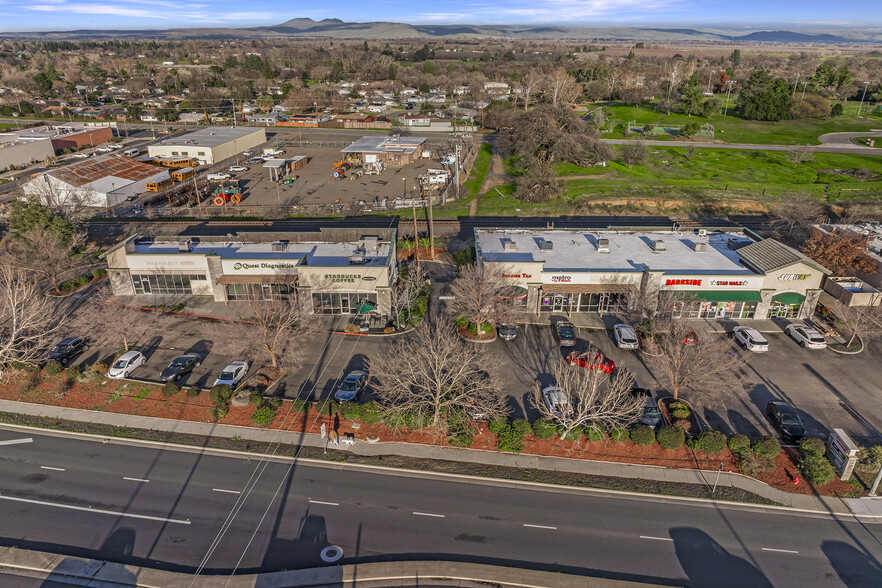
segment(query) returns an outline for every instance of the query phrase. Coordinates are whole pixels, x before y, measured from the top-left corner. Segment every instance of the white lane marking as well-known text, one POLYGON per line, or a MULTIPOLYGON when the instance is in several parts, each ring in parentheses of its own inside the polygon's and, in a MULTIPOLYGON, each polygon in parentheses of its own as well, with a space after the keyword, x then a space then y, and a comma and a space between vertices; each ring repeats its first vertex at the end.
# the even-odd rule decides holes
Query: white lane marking
POLYGON ((124 480, 131 481, 147 483, 149 482, 149 480, 129 477, 123 477, 122 479, 124 480))
POLYGON ((532 524, 528 524, 524 523, 523 526, 525 527, 542 529, 553 530, 557 530, 557 526, 549 526, 532 524))
POLYGON ((445 518, 446 515, 441 514, 427 513, 423 512, 413 511, 412 515, 423 516, 441 518, 445 518))
POLYGON ((48 466, 41 466, 40 465, 41 469, 56 471, 60 471, 62 472, 66 471, 65 468, 61 468, 48 466))
POLYGON ((645 536, 641 535, 640 538, 643 539, 666 541, 673 542, 673 539, 669 538, 661 537, 649 536, 645 536))
POLYGON ((116 516, 164 522, 189 525, 192 523, 188 520, 175 519, 115 511, 70 505, 29 499, 14 497, 0 495, 0 500, 4 500, 18 502, 82 511, 91 513, 106 514, 116 516))
POLYGON ((16 439, 12 440, 0 441, 0 445, 5 445, 24 444, 33 442, 33 438, 23 438, 21 439, 16 439))
POLYGON ((325 505, 334 506, 339 506, 339 503, 314 500, 309 500, 310 503, 315 504, 325 505))
POLYGON ((762 551, 773 552, 782 553, 797 554, 800 552, 793 550, 789 550, 770 548, 762 547, 762 551))
POLYGON ((241 491, 223 489, 215 488, 213 488, 212 491, 223 493, 238 494, 236 495, 241 494, 241 491))

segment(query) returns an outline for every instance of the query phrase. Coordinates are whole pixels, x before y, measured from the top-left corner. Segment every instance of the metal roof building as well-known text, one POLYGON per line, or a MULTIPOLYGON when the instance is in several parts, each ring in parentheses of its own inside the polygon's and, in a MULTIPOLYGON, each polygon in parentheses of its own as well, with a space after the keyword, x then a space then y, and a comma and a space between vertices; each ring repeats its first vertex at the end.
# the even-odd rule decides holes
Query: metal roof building
POLYGON ((180 157, 186 157, 197 159, 204 164, 214 164, 233 157, 244 150, 253 149, 267 141, 265 128, 243 127, 231 127, 213 126, 168 138, 148 147, 148 156, 165 158, 180 157))

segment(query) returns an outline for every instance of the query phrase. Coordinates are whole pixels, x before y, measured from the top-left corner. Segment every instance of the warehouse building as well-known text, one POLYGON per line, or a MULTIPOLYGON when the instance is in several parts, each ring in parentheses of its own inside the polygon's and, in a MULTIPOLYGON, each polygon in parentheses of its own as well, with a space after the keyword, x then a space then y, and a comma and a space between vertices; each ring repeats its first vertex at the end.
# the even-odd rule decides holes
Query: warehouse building
POLYGON ((111 208, 131 197, 136 196, 146 191, 147 183, 160 182, 169 178, 169 170, 143 163, 118 153, 105 154, 45 172, 24 184, 23 189, 26 194, 38 197, 43 204, 54 206, 66 206, 77 207, 82 206, 111 208))
POLYGON ((793 249, 772 239, 756 240, 737 230, 720 231, 701 229, 682 231, 660 230, 523 230, 475 229, 477 260, 511 280, 519 298, 531 313, 576 313, 615 314, 627 309, 641 292, 651 296, 668 291, 682 292, 684 300, 679 313, 684 318, 736 319, 801 318, 810 316, 816 306, 827 269, 793 249))
POLYGON ((11 166, 20 167, 43 161, 48 158, 67 148, 79 149, 84 147, 100 145, 112 140, 115 123, 83 122, 73 122, 61 124, 0 132, 0 169, 7 169, 11 166))
POLYGON ((414 163, 419 159, 422 145, 426 142, 426 137, 392 135, 388 137, 378 136, 366 136, 354 142, 342 150, 343 155, 356 155, 362 163, 373 163, 380 161, 387 165, 405 165, 414 163))
POLYGON ((196 131, 168 138, 148 147, 148 153, 149 157, 174 158, 186 157, 199 160, 201 164, 208 165, 221 162, 234 157, 243 151, 256 148, 267 140, 264 128, 244 127, 208 127, 196 131))
POLYGON ((391 228, 323 228, 313 231, 291 232, 240 232, 222 237, 161 237, 133 236, 108 251, 105 255, 114 296, 209 296, 219 302, 234 302, 254 299, 271 300, 298 300, 308 312, 319 314, 354 314, 372 311, 386 316, 390 314, 390 287, 397 278, 396 249, 396 230, 391 228))

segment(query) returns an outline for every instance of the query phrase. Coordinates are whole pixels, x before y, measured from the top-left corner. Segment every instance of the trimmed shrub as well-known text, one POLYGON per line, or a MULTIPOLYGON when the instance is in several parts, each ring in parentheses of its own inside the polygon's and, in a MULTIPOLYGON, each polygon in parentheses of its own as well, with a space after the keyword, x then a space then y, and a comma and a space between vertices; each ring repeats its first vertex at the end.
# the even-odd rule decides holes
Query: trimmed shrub
POLYGON ((597 424, 591 424, 585 428, 584 433, 586 437, 589 441, 603 441, 606 437, 606 433, 605 429, 601 426, 597 424))
MULTIPOLYGON (((582 426, 577 425, 571 429, 563 438, 563 440, 572 441, 578 441, 582 435, 584 430, 582 426)), ((558 434, 560 434, 564 431, 561 427, 558 431, 558 434)))
POLYGON ((775 437, 765 436, 756 440, 752 445, 752 450, 756 455, 770 459, 774 459, 780 452, 780 443, 775 437))
POLYGON ((9 368, 13 370, 20 371, 24 371, 28 373, 38 373, 41 369, 40 367, 34 364, 26 362, 16 361, 9 361, 9 368))
POLYGON ((297 398, 292 401, 292 411, 298 413, 306 413, 309 409, 310 405, 302 399, 297 398))
POLYGON ((232 396, 233 392, 230 386, 225 384, 213 386, 210 390, 209 395, 210 400, 218 407, 226 407, 232 396))
POLYGON ((532 432, 532 428, 530 424, 526 419, 518 418, 513 421, 511 425, 517 434, 524 437, 532 432))
POLYGON ((629 431, 626 429, 616 428, 618 429, 613 429, 610 433, 610 437, 613 441, 618 442, 626 442, 629 438, 629 431))
POLYGON ((342 419, 353 420, 361 416, 362 411, 361 409, 361 405, 355 402, 347 402, 339 404, 338 408, 338 413, 342 419))
POLYGON ((102 269, 96 268, 91 271, 93 278, 99 278, 108 274, 106 269, 102 269))
MULTIPOLYGON (((491 333, 493 330, 493 325, 489 322, 483 322, 482 325, 482 336, 491 333)), ((478 331, 477 328, 477 324, 469 323, 467 329, 469 334, 477 336, 478 331)))
POLYGON ((260 405, 263 401, 263 397, 259 390, 252 388, 248 389, 249 403, 256 405, 260 405))
POLYGON ((469 323, 469 321, 467 317, 458 317, 456 321, 456 325, 459 327, 466 327, 469 323))
POLYGON ((180 392, 180 387, 173 381, 169 381, 161 387, 161 392, 164 397, 170 397, 174 396, 180 392))
POLYGON ((709 430, 700 432, 697 440, 698 442, 698 447, 705 452, 716 455, 722 452, 726 445, 726 436, 721 432, 713 430, 709 430))
POLYGON ((800 442, 799 447, 799 451, 802 456, 806 458, 812 456, 824 456, 826 452, 826 448, 825 444, 821 439, 810 437, 805 437, 800 442))
POLYGON ((74 380, 78 380, 82 375, 80 368, 74 366, 70 366, 64 371, 65 375, 68 379, 74 380))
POLYGON ((751 452, 745 452, 741 454, 739 469, 744 475, 755 477, 760 474, 773 470, 775 467, 774 463, 771 459, 757 455, 751 452))
POLYGON ((508 427, 510 426, 508 421, 506 417, 496 417, 488 423, 488 429, 493 433, 498 436, 508 427))
POLYGON ((326 400, 318 402, 314 404, 314 408, 319 415, 326 416, 330 416, 336 414, 338 405, 337 406, 337 402, 331 399, 326 399, 326 400))
POLYGON ((656 436, 658 443, 664 448, 673 450, 677 449, 683 445, 685 441, 685 434, 682 428, 671 426, 666 426, 661 428, 656 436))
POLYGON ((428 415, 418 411, 411 411, 403 414, 403 423, 406 428, 411 431, 416 431, 424 429, 428 427, 431 419, 428 415))
POLYGON ((254 424, 261 426, 269 426, 273 422, 276 413, 276 409, 269 405, 263 405, 257 407, 252 415, 251 420, 254 424))
POLYGON ((678 420, 689 420, 691 413, 688 409, 677 409, 671 411, 671 415, 673 419, 678 420))
POLYGON ((91 365, 90 369, 95 373, 104 376, 107 372, 109 368, 107 364, 103 362, 99 361, 91 365))
POLYGON ((750 449, 750 440, 746 435, 738 433, 728 439, 728 446, 731 451, 737 454, 742 454, 747 453, 750 449))
POLYGON ((502 451, 514 453, 519 453, 523 451, 524 447, 524 437, 517 432, 512 426, 507 426, 498 436, 496 447, 502 451))
POLYGON ((675 401, 668 404, 668 408, 672 413, 675 411, 684 410, 691 414, 689 407, 683 402, 679 401, 675 401))
POLYGON ((360 419, 367 424, 378 424, 382 419, 382 408, 375 402, 372 401, 361 405, 361 412, 360 419))
POLYGON ((647 425, 636 425, 630 432, 630 438, 637 446, 646 446, 652 444, 656 439, 655 433, 651 427, 647 425))
POLYGON ((685 445, 691 450, 701 449, 700 448, 698 439, 692 438, 687 438, 685 441, 685 445))
POLYGON ((186 389, 186 396, 189 398, 196 398, 200 395, 200 390, 197 386, 193 386, 186 389))
POLYGON ((212 417, 218 420, 222 420, 227 417, 228 412, 226 408, 218 407, 220 406, 214 406, 211 411, 212 417))
POLYGON ((464 430, 460 430, 450 434, 447 439, 449 444, 455 446, 468 448, 472 446, 474 438, 473 434, 469 431, 464 430))
POLYGON ((812 483, 821 486, 828 484, 835 476, 834 468, 827 458, 823 455, 810 454, 805 456, 799 462, 798 466, 807 480, 812 483))
POLYGON ((63 368, 60 362, 56 361, 50 361, 43 367, 43 371, 46 375, 51 376, 56 376, 62 372, 63 368))
POLYGON ((540 418, 533 423, 532 428, 533 434, 540 439, 549 439, 554 436, 557 430, 556 424, 550 419, 540 418))

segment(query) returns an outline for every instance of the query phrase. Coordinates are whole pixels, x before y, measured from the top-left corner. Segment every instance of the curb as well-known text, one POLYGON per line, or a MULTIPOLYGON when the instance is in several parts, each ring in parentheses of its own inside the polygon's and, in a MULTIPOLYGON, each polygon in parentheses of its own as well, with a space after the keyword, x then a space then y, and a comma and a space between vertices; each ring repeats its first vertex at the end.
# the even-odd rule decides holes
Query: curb
POLYGON ((105 274, 98 277, 94 277, 87 283, 73 290, 53 294, 54 289, 52 288, 46 291, 46 296, 52 298, 65 298, 84 290, 108 277, 109 275, 105 274))
POLYGON ((861 353, 865 350, 866 346, 862 338, 858 335, 856 336, 859 341, 861 345, 860 349, 856 351, 841 351, 831 347, 828 345, 827 349, 835 353, 842 355, 856 355, 861 353))

